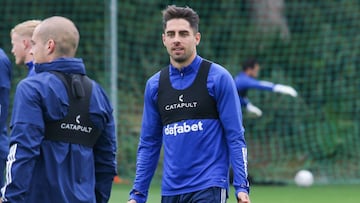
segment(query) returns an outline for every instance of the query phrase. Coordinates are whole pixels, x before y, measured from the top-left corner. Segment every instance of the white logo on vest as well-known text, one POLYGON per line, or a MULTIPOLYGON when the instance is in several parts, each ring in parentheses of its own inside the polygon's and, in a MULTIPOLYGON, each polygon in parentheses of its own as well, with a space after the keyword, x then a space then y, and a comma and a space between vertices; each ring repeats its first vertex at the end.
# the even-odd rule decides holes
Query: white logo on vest
POLYGON ((76 123, 80 124, 80 115, 79 115, 77 116, 76 117, 76 123))
POLYGON ((203 129, 203 124, 200 120, 198 123, 190 124, 188 125, 185 121, 182 125, 178 125, 176 122, 174 125, 167 125, 164 130, 165 135, 169 135, 176 136, 180 134, 192 132, 202 131, 203 129))
POLYGON ((78 115, 77 115, 75 119, 75 120, 77 124, 69 123, 61 123, 61 129, 69 130, 82 131, 80 132, 90 133, 92 129, 92 127, 89 127, 80 125, 80 117, 82 116, 78 115))
POLYGON ((182 102, 183 102, 183 95, 180 95, 179 97, 179 101, 182 102))
POLYGON ((166 111, 178 109, 187 108, 196 108, 198 103, 199 102, 193 101, 195 102, 184 102, 184 95, 180 95, 178 98, 178 101, 179 99, 180 103, 175 103, 166 105, 165 108, 166 111))

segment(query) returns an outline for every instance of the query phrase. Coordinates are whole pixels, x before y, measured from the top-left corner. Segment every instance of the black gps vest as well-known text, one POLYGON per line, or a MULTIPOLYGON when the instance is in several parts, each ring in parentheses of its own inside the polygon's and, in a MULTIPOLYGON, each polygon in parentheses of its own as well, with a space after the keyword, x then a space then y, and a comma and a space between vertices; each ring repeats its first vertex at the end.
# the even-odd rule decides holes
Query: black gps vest
POLYGON ((99 131, 90 120, 89 111, 90 99, 92 91, 92 83, 90 79, 85 75, 60 73, 55 71, 50 71, 55 75, 63 82, 66 88, 69 101, 69 108, 68 113, 63 119, 54 121, 45 121, 45 139, 55 141, 59 141, 71 143, 76 144, 81 144, 89 147, 93 147, 100 135, 100 131, 99 131))
POLYGON ((179 121, 183 120, 192 119, 217 119, 218 115, 216 103, 214 99, 209 95, 207 87, 207 79, 209 71, 211 64, 209 61, 203 60, 200 66, 199 70, 193 83, 187 88, 183 90, 178 90, 173 88, 170 81, 169 72, 168 66, 161 70, 160 75, 159 81, 158 96, 158 107, 161 117, 163 125, 165 125, 179 121))

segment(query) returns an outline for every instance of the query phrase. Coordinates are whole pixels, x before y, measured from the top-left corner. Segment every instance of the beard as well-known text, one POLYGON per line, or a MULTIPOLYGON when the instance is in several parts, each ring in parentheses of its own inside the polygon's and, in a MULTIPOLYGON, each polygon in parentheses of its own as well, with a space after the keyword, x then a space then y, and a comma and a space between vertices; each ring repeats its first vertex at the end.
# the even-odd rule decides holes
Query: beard
POLYGON ((187 59, 188 58, 181 56, 183 57, 172 57, 173 60, 178 63, 182 63, 186 61, 187 59))
POLYGON ((183 54, 179 55, 175 54, 170 54, 170 56, 172 59, 174 61, 178 63, 183 63, 187 61, 191 56, 191 54, 183 54))

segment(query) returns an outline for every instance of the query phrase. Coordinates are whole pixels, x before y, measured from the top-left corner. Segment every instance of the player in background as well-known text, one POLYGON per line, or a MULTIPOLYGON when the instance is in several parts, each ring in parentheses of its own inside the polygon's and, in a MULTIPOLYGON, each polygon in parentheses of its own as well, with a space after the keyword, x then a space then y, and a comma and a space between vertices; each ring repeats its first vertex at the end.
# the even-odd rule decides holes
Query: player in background
POLYGON ((271 82, 267 81, 262 81, 257 79, 260 70, 260 66, 258 61, 255 58, 251 58, 243 62, 242 71, 238 74, 234 78, 236 86, 240 99, 241 104, 248 112, 253 114, 259 117, 262 115, 262 111, 257 107, 251 103, 247 96, 247 92, 251 89, 255 89, 269 91, 289 95, 293 97, 297 97, 297 91, 293 87, 281 84, 275 84, 271 82))
POLYGON ((11 124, 10 148, 7 160, 7 170, 5 186, 1 188, 2 197, 0 202, 23 203, 75 203, 79 202, 94 203, 108 203, 110 196, 113 179, 117 172, 116 157, 116 140, 114 119, 112 114, 113 110, 104 90, 99 84, 87 77, 84 63, 81 58, 75 58, 80 36, 76 27, 72 21, 66 18, 58 16, 53 16, 42 21, 35 29, 31 40, 32 46, 30 52, 34 58, 36 74, 20 81, 16 89, 12 111, 11 124))
POLYGON ((41 20, 28 20, 18 24, 13 28, 11 29, 10 34, 12 47, 11 51, 13 54, 15 58, 15 64, 20 65, 21 65, 25 64, 28 69, 28 73, 27 76, 31 76, 35 74, 33 59, 33 58, 30 53, 30 50, 32 46, 31 43, 31 38, 33 34, 33 32, 36 26, 40 24, 41 20))
MULTIPOLYGON (((15 58, 15 64, 20 65, 26 65, 27 69, 27 77, 31 76, 35 74, 33 59, 30 53, 31 45, 31 38, 35 27, 42 21, 38 20, 29 20, 18 24, 10 31, 10 35, 12 47, 11 51, 15 58)), ((2 122, 6 122, 6 117, 4 121, 3 115, 1 115, 0 123, 0 127, 4 126, 3 130, 1 131, 0 146, 0 187, 2 187, 4 183, 4 174, 7 156, 9 151, 9 140, 7 126, 2 122)), ((1 84, 0 99, 2 103, 6 100, 9 100, 9 93, 7 92, 10 88, 10 73, 11 67, 10 61, 8 65, 6 61, 9 60, 1 50, 1 75, 0 86, 1 84), (8 72, 9 74, 5 73, 8 72)), ((6 114, 8 104, 3 106, 3 108, 0 107, 0 114, 6 114)))
POLYGON ((5 178, 5 169, 6 161, 9 150, 9 140, 7 124, 8 113, 10 96, 11 78, 12 66, 10 61, 8 57, 0 47, 0 186, 2 187, 4 183, 5 178))
POLYGON ((249 192, 249 183, 247 179, 247 150, 242 122, 240 102, 232 76, 226 69, 218 64, 208 61, 197 54, 196 48, 200 41, 201 36, 198 28, 199 16, 192 8, 184 7, 168 6, 163 12, 163 30, 162 39, 169 55, 170 64, 148 79, 145 89, 144 98, 144 106, 140 138, 138 148, 135 180, 130 195, 128 203, 143 203, 147 200, 150 183, 157 166, 162 146, 164 147, 164 159, 161 194, 163 203, 187 203, 191 202, 222 203, 226 202, 229 186, 228 172, 230 163, 234 170, 234 181, 235 195, 239 203, 250 203, 249 192))

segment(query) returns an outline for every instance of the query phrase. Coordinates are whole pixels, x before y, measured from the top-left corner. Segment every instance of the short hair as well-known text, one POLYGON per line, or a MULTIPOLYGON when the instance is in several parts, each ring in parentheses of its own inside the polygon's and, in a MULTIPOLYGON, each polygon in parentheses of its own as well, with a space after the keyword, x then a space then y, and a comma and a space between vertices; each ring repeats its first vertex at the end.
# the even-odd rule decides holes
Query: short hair
POLYGON ((65 17, 59 16, 53 16, 43 20, 39 27, 37 29, 37 33, 42 39, 44 44, 49 39, 54 40, 57 45, 56 48, 56 53, 59 55, 74 56, 78 47, 80 35, 75 24, 69 19, 65 17))
POLYGON ((245 60, 242 65, 243 72, 244 71, 245 71, 249 69, 254 69, 255 65, 260 63, 258 61, 256 58, 250 58, 246 60, 245 60))
POLYGON ((16 25, 10 32, 10 36, 12 36, 13 33, 15 33, 21 36, 33 37, 32 36, 34 31, 37 25, 39 25, 41 22, 41 20, 29 20, 25 21, 16 25))
POLYGON ((166 28, 167 21, 174 19, 184 19, 189 22, 190 26, 194 31, 196 33, 198 32, 199 28, 199 22, 200 20, 198 14, 191 8, 187 6, 185 7, 178 7, 174 5, 171 5, 162 11, 163 17, 163 30, 167 29, 166 28))

